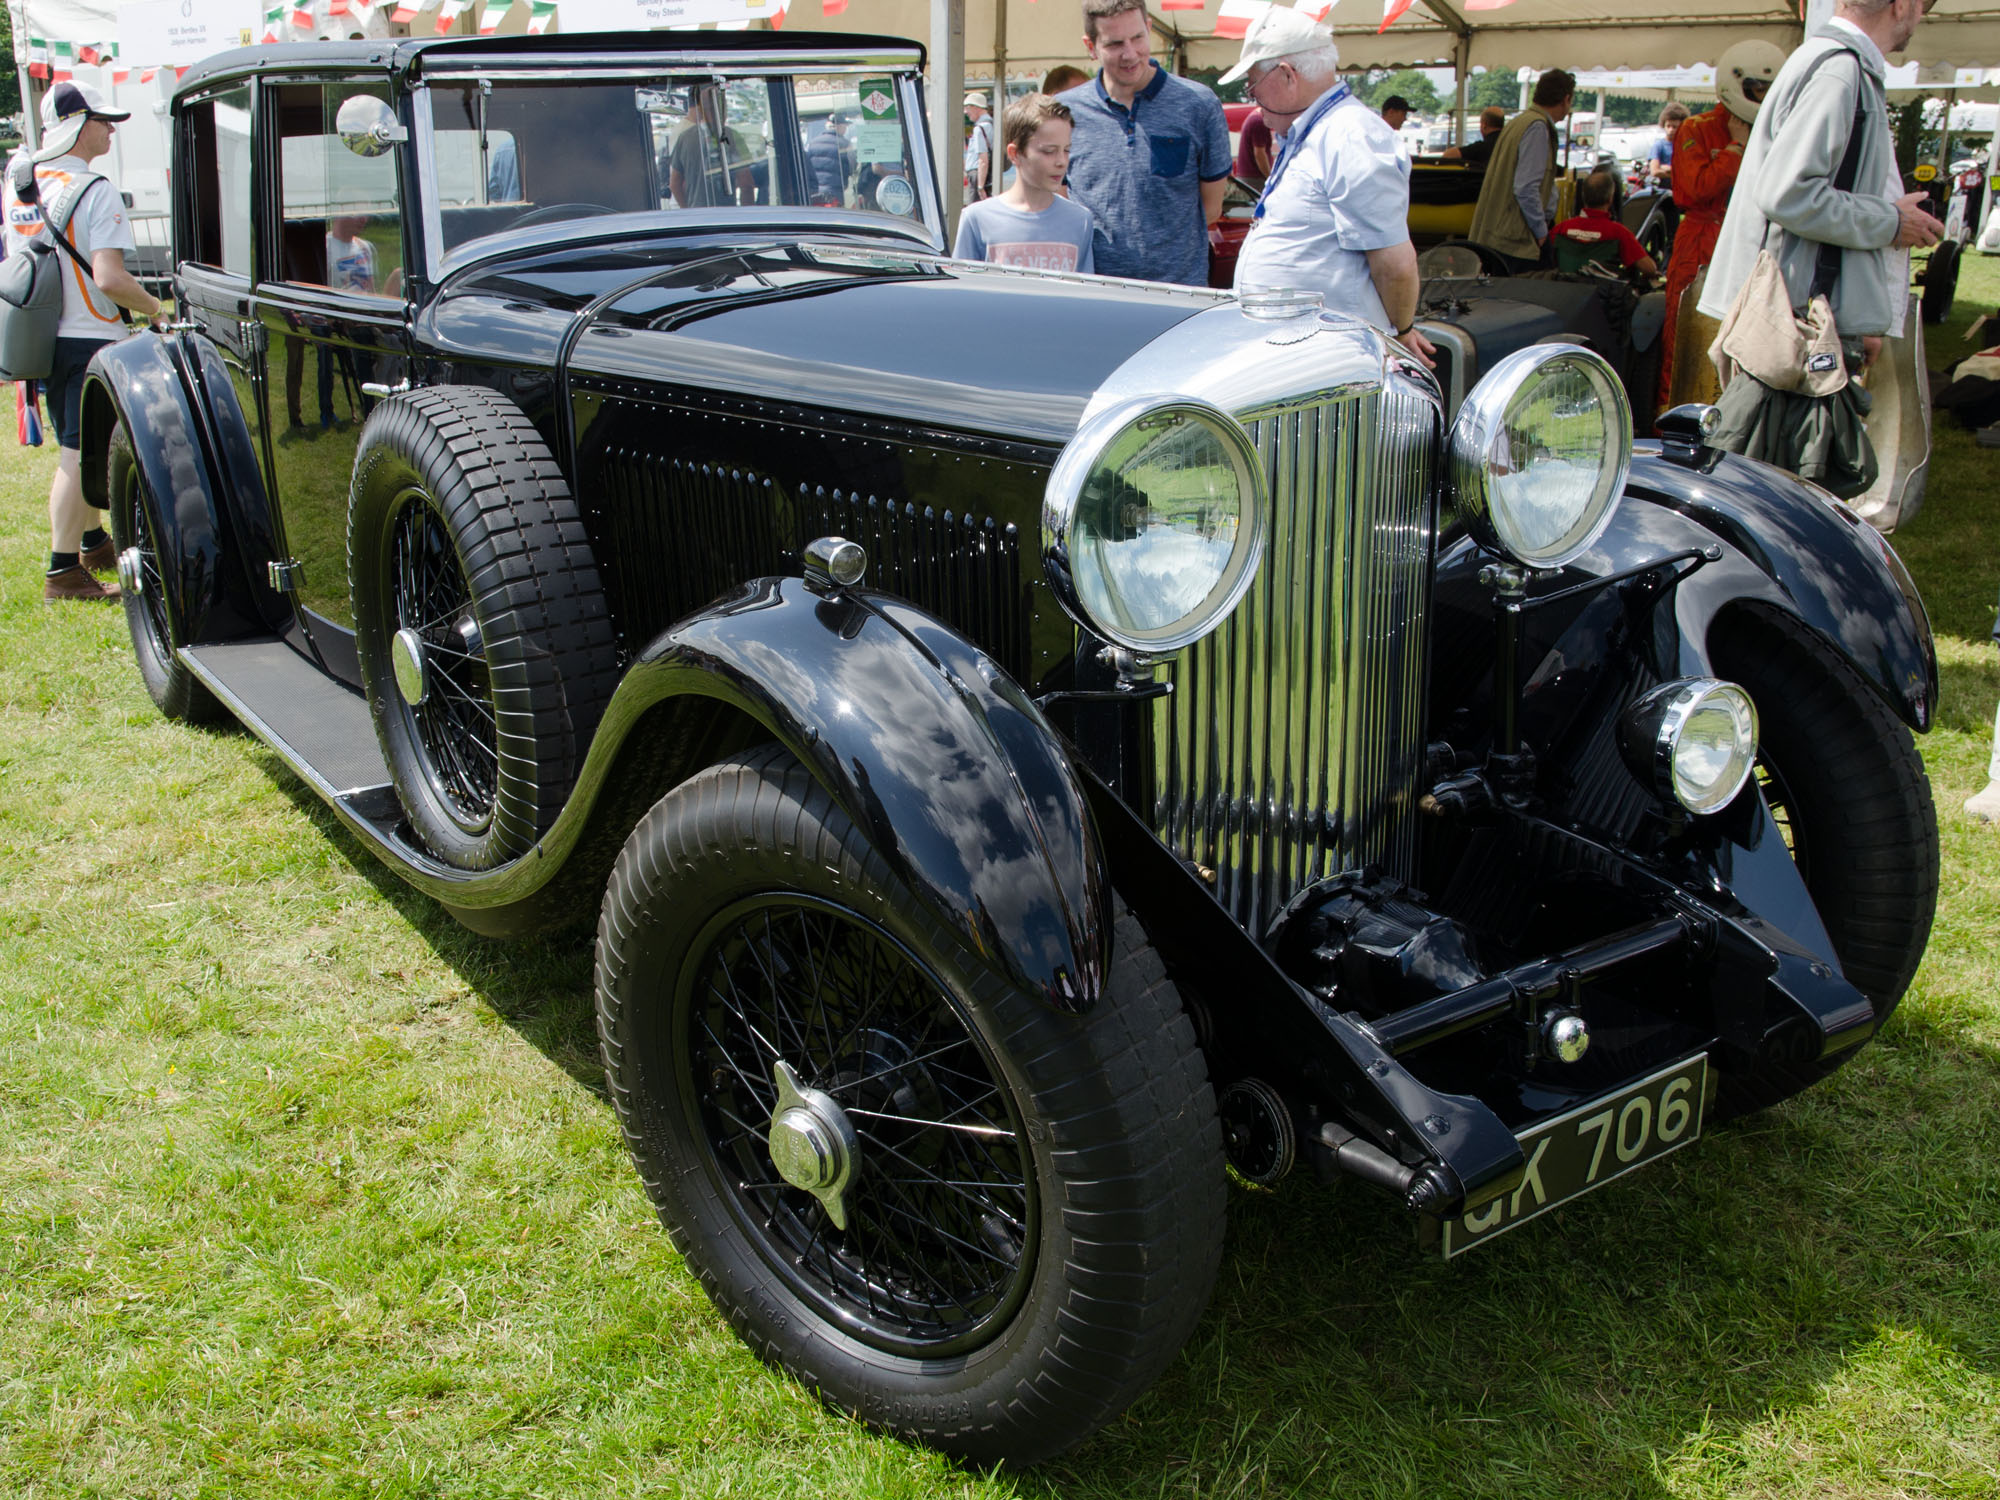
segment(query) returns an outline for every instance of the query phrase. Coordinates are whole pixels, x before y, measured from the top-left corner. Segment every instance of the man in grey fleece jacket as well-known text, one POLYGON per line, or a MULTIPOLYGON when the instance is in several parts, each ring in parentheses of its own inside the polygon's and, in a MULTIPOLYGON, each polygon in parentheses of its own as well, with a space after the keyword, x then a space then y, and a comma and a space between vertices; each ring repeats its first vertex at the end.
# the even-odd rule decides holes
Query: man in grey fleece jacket
POLYGON ((1804 310, 1821 244, 1840 245, 1844 253, 1840 274, 1829 296, 1836 325, 1845 341, 1861 340, 1865 363, 1875 360, 1883 335, 1900 336, 1908 299, 1908 249, 1936 243, 1943 226, 1918 206, 1923 194, 1901 192, 1884 96, 1885 54, 1904 48, 1933 0, 1842 0, 1833 16, 1784 63, 1758 112, 1698 308, 1717 320, 1725 316, 1767 242, 1779 263, 1796 309, 1804 310), (1838 191, 1833 184, 1855 126, 1857 92, 1861 100, 1863 137, 1852 191, 1838 191))

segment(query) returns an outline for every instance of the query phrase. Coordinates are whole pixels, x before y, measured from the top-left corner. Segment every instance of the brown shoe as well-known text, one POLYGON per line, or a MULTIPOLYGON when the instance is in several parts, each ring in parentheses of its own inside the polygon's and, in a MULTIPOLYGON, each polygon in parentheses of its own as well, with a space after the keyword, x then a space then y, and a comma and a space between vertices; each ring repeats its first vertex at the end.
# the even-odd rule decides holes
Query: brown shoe
POLYGON ((82 550, 80 554, 80 565, 93 573, 115 571, 117 563, 117 548, 108 533, 104 540, 92 547, 82 550))
POLYGON ((121 599, 121 591, 116 583, 101 581, 93 576, 87 568, 77 565, 45 576, 43 603, 51 603, 75 601, 92 602, 109 602, 121 599))

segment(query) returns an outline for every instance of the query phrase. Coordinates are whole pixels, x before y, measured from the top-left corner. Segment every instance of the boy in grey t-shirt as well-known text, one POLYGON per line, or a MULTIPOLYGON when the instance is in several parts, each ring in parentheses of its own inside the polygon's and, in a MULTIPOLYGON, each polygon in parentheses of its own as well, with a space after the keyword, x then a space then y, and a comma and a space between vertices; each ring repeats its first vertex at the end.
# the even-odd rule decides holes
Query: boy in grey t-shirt
POLYGON ((1035 269, 1087 273, 1093 270, 1091 214, 1058 193, 1068 169, 1072 120, 1068 107, 1039 92, 1011 103, 1005 111, 1003 134, 1007 157, 1015 172, 1015 182, 1002 195, 970 205, 962 216, 954 251, 955 257, 1035 269))

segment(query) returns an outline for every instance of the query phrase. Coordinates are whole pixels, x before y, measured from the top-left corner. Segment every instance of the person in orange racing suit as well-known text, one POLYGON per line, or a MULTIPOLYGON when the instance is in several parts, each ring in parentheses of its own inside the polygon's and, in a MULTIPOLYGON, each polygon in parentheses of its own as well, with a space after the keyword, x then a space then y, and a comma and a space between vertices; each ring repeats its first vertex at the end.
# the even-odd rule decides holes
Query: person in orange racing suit
POLYGON ((1783 51, 1767 41, 1745 41, 1728 48, 1717 68, 1718 103, 1712 110, 1684 121, 1673 141, 1672 194, 1681 215, 1668 268, 1657 399, 1658 408, 1665 411, 1674 372, 1676 326, 1681 296, 1696 275, 1712 258, 1757 109, 1784 59, 1783 51))

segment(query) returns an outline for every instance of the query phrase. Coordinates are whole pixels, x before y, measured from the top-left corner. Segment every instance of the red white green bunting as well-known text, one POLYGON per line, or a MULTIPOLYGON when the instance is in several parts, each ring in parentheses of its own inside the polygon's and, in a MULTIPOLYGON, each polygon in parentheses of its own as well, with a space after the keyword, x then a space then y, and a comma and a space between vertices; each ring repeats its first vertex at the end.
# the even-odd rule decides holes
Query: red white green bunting
POLYGON ((47 39, 30 36, 28 40, 27 58, 29 75, 38 80, 46 80, 50 77, 52 52, 47 39))
POLYGON ((461 12, 466 8, 467 0, 444 0, 439 9, 435 25, 436 34, 443 35, 449 32, 461 12))
POLYGON ((503 21, 511 6, 513 0, 482 0, 479 35, 492 35, 503 21))
POLYGON ((527 25, 528 34, 543 34, 554 19, 556 10, 555 0, 532 0, 531 12, 527 25))

